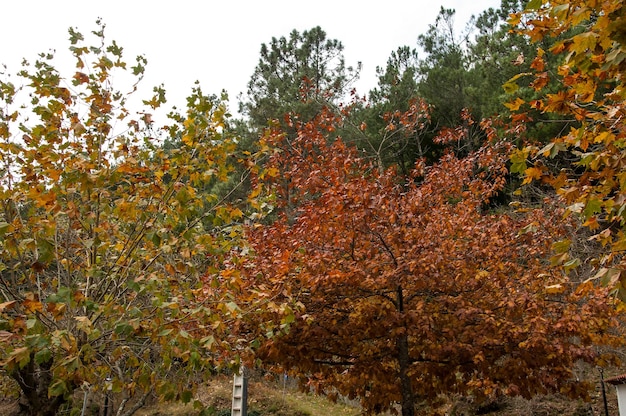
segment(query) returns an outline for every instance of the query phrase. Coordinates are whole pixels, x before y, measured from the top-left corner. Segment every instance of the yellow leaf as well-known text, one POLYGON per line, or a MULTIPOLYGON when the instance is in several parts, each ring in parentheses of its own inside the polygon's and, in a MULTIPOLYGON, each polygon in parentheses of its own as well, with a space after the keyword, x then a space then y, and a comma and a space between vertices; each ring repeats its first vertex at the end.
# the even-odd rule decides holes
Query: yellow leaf
POLYGON ((524 173, 525 177, 523 182, 524 184, 528 184, 532 182, 534 180, 540 179, 542 176, 542 171, 540 168, 532 167, 531 167, 526 169, 524 173))
POLYGON ((87 334, 90 334, 92 330, 92 323, 88 317, 86 316, 76 316, 74 317, 77 322, 77 327, 78 329, 83 331, 87 334))
POLYGON ((519 88, 518 84, 514 82, 508 82, 504 84, 503 83, 503 88, 507 94, 511 94, 517 91, 519 88))
POLYGON ((55 320, 60 320, 63 316, 66 310, 67 306, 66 304, 62 303, 48 303, 46 308, 48 312, 52 314, 55 320))
POLYGON ((232 210, 230 216, 234 219, 238 219, 242 217, 243 216, 243 212, 238 208, 236 208, 232 210))
POLYGON ((187 134, 185 135, 183 135, 182 140, 183 143, 189 146, 191 146, 193 143, 193 137, 187 134))
POLYGON ((573 50, 578 54, 584 53, 589 50, 590 51, 594 51, 597 41, 598 34, 591 32, 585 32, 580 34, 573 37, 573 50))
POLYGON ((52 342, 56 345, 60 345, 62 349, 69 352, 70 351, 76 350, 76 338, 71 334, 64 330, 57 330, 52 332, 52 342))
POLYGON ((51 168, 48 172, 48 174, 53 181, 58 181, 62 172, 63 172, 62 170, 52 169, 51 168))
POLYGON ((508 80, 503 86, 503 88, 507 94, 509 94, 513 93, 519 89, 519 86, 518 86, 516 81, 520 78, 527 75, 532 75, 531 73, 525 72, 526 73, 521 73, 517 74, 508 80))
POLYGON ((260 195, 262 189, 260 185, 258 185, 252 190, 249 196, 249 199, 253 199, 260 195))
POLYGON ((26 347, 20 347, 13 350, 7 360, 1 363, 1 365, 7 365, 12 368, 16 364, 18 364, 20 368, 24 367, 30 360, 30 350, 26 347))
POLYGON ((520 107, 521 105, 525 104, 525 101, 518 97, 514 101, 507 103, 503 104, 511 111, 517 111, 520 107))
POLYGON ((603 131, 594 138, 594 143, 600 143, 609 144, 614 141, 615 137, 614 134, 609 131, 603 131))

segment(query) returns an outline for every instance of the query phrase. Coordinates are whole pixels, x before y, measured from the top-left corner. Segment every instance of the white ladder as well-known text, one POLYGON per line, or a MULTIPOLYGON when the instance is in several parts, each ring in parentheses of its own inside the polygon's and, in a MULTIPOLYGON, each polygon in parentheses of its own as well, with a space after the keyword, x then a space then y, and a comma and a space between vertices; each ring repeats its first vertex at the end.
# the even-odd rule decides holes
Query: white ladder
POLYGON ((233 383, 232 405, 231 416, 247 416, 247 386, 248 382, 247 378, 245 374, 245 368, 241 367, 239 373, 234 374, 233 383))

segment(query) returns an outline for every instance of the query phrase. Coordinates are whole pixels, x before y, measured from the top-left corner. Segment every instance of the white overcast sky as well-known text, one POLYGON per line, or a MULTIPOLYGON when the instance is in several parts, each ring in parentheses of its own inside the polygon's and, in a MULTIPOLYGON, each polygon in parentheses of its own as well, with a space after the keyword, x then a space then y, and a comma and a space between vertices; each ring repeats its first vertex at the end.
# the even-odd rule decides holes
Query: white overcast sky
POLYGON ((361 80, 356 86, 359 94, 363 95, 376 86, 375 67, 384 66, 391 52, 404 45, 416 47, 416 40, 435 19, 441 6, 457 9, 456 23, 461 30, 472 14, 476 15, 490 7, 498 7, 501 0, 322 0, 308 1, 286 0, 224 0, 220 1, 166 0, 157 1, 127 0, 91 1, 87 0, 3 0, 1 8, 0 39, 0 64, 7 64, 9 73, 17 73, 23 57, 33 62, 38 53, 56 49, 58 59, 69 59, 68 27, 75 27, 85 35, 96 28, 95 21, 100 16, 106 25, 106 36, 123 47, 126 61, 133 64, 136 55, 143 54, 149 59, 144 87, 165 84, 169 106, 184 107, 184 101, 195 81, 199 80, 204 92, 218 94, 223 88, 229 92, 232 111, 236 111, 236 96, 244 91, 258 60, 261 43, 270 43, 272 37, 287 36, 294 28, 300 32, 319 25, 329 37, 342 41, 347 66, 362 62, 361 80))

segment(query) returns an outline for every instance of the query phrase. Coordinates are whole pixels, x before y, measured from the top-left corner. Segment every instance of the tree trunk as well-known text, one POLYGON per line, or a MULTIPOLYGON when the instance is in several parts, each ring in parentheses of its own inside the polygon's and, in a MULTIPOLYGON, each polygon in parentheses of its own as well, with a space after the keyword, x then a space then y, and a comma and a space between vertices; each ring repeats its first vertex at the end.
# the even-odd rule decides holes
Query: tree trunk
MULTIPOLYGON (((412 381, 408 373, 410 367, 411 361, 409 353, 409 345, 407 332, 406 332, 396 338, 397 357, 399 366, 399 379, 400 383, 402 416, 415 416, 415 401, 413 393, 412 381)), ((404 313, 402 287, 398 285, 397 292, 397 307, 400 313, 404 313)))
POLYGON ((404 335, 397 339, 398 360, 399 364, 399 373, 401 393, 402 398, 401 402, 402 412, 402 416, 415 416, 415 404, 411 379, 408 373, 410 365, 410 359, 408 349, 408 337, 404 335))
POLYGON ((48 388, 52 379, 51 373, 52 361, 38 365, 34 362, 34 356, 31 356, 30 362, 24 367, 16 371, 11 374, 12 378, 17 382, 22 392, 22 397, 20 401, 20 406, 21 414, 31 416, 55 416, 60 408, 66 401, 62 396, 48 397, 48 388))

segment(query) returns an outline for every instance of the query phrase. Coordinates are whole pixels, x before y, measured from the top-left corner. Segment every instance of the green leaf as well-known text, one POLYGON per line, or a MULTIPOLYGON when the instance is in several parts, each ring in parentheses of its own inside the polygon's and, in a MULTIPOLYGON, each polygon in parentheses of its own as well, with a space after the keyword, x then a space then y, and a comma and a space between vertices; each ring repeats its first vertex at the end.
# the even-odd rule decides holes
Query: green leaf
POLYGON ((601 268, 598 272, 594 277, 594 279, 599 278, 603 286, 608 287, 614 287, 619 281, 621 274, 621 270, 614 268, 601 268))
POLYGON ((188 403, 192 400, 193 396, 193 393, 189 390, 184 390, 181 395, 181 399, 183 403, 188 403))
POLYGON ((520 228, 519 234, 522 234, 533 233, 537 232, 538 228, 537 229, 537 224, 533 223, 531 223, 529 224, 521 229, 520 228))
POLYGON ((75 45, 80 41, 84 40, 84 39, 83 35, 79 32, 77 32, 74 28, 70 27, 68 31, 70 35, 70 44, 75 45))
POLYGON ((75 356, 69 356, 60 364, 64 366, 66 370, 70 372, 74 372, 79 369, 82 365, 82 364, 79 357, 75 356))
POLYGON ((589 218, 594 215, 602 211, 602 201, 599 199, 593 197, 588 200, 584 210, 583 213, 585 217, 585 218, 589 218))
POLYGON ((528 155, 528 151, 524 150, 514 150, 511 154, 510 160, 512 164, 511 167, 511 172, 513 173, 524 174, 527 168, 527 164, 526 162, 528 155))
POLYGON ((9 229, 11 225, 5 222, 0 222, 0 237, 4 237, 4 236, 9 229))
POLYGON ((165 329, 159 332, 158 336, 160 337, 164 337, 169 335, 169 334, 173 332, 173 329, 169 328, 170 329, 165 329))
POLYGON ((526 10, 537 10, 541 7, 542 3, 542 0, 530 0, 527 5, 526 8, 526 10))
POLYGON ((206 337, 205 337, 200 340, 200 343, 204 348, 211 349, 215 341, 215 340, 214 336, 210 335, 206 337))
POLYGON ((46 335, 38 334, 33 335, 29 335, 25 337, 26 345, 30 348, 34 350, 40 350, 50 345, 50 340, 46 335))
POLYGON ((121 57, 123 48, 117 45, 118 44, 114 41, 113 40, 111 45, 107 47, 107 51, 118 57, 121 57))
POLYGON ((576 268, 581 265, 580 259, 576 258, 574 258, 570 260, 563 264, 563 267, 566 273, 576 268))
POLYGON ((72 291, 67 287, 62 286, 58 288, 57 292, 50 295, 46 300, 47 302, 58 303, 63 303, 70 304, 71 302, 72 291))
POLYGON ((571 241, 569 239, 565 239, 554 243, 553 244, 551 249, 557 253, 564 253, 568 251, 571 245, 571 241))
POLYGON ((154 231, 146 233, 146 238, 147 240, 152 242, 155 246, 159 246, 161 243, 161 239, 158 233, 154 231))
POLYGON ((37 364, 42 364, 47 363, 52 359, 52 355, 51 351, 47 348, 43 349, 43 350, 39 351, 35 354, 34 359, 37 364))
POLYGON ((199 367, 201 361, 201 357, 199 353, 196 351, 194 351, 190 353, 190 355, 189 360, 191 365, 195 368, 195 367, 199 367))
POLYGON ((43 239, 39 239, 37 242, 38 247, 39 261, 43 263, 48 263, 54 260, 55 254, 55 249, 53 244, 47 240, 43 239))
POLYGON ((61 379, 57 379, 49 386, 48 391, 48 396, 52 397, 61 396, 65 394, 68 390, 67 385, 65 381, 61 379))
POLYGON ((126 322, 122 322, 117 324, 114 330, 115 333, 119 335, 123 335, 127 336, 133 333, 134 331, 133 327, 127 323, 126 322))
POLYGON ((240 310, 238 306, 235 302, 231 301, 225 304, 226 308, 232 313, 240 310))
POLYGON ((135 292, 140 292, 141 288, 141 287, 137 281, 133 280, 128 280, 126 283, 129 289, 135 292))

